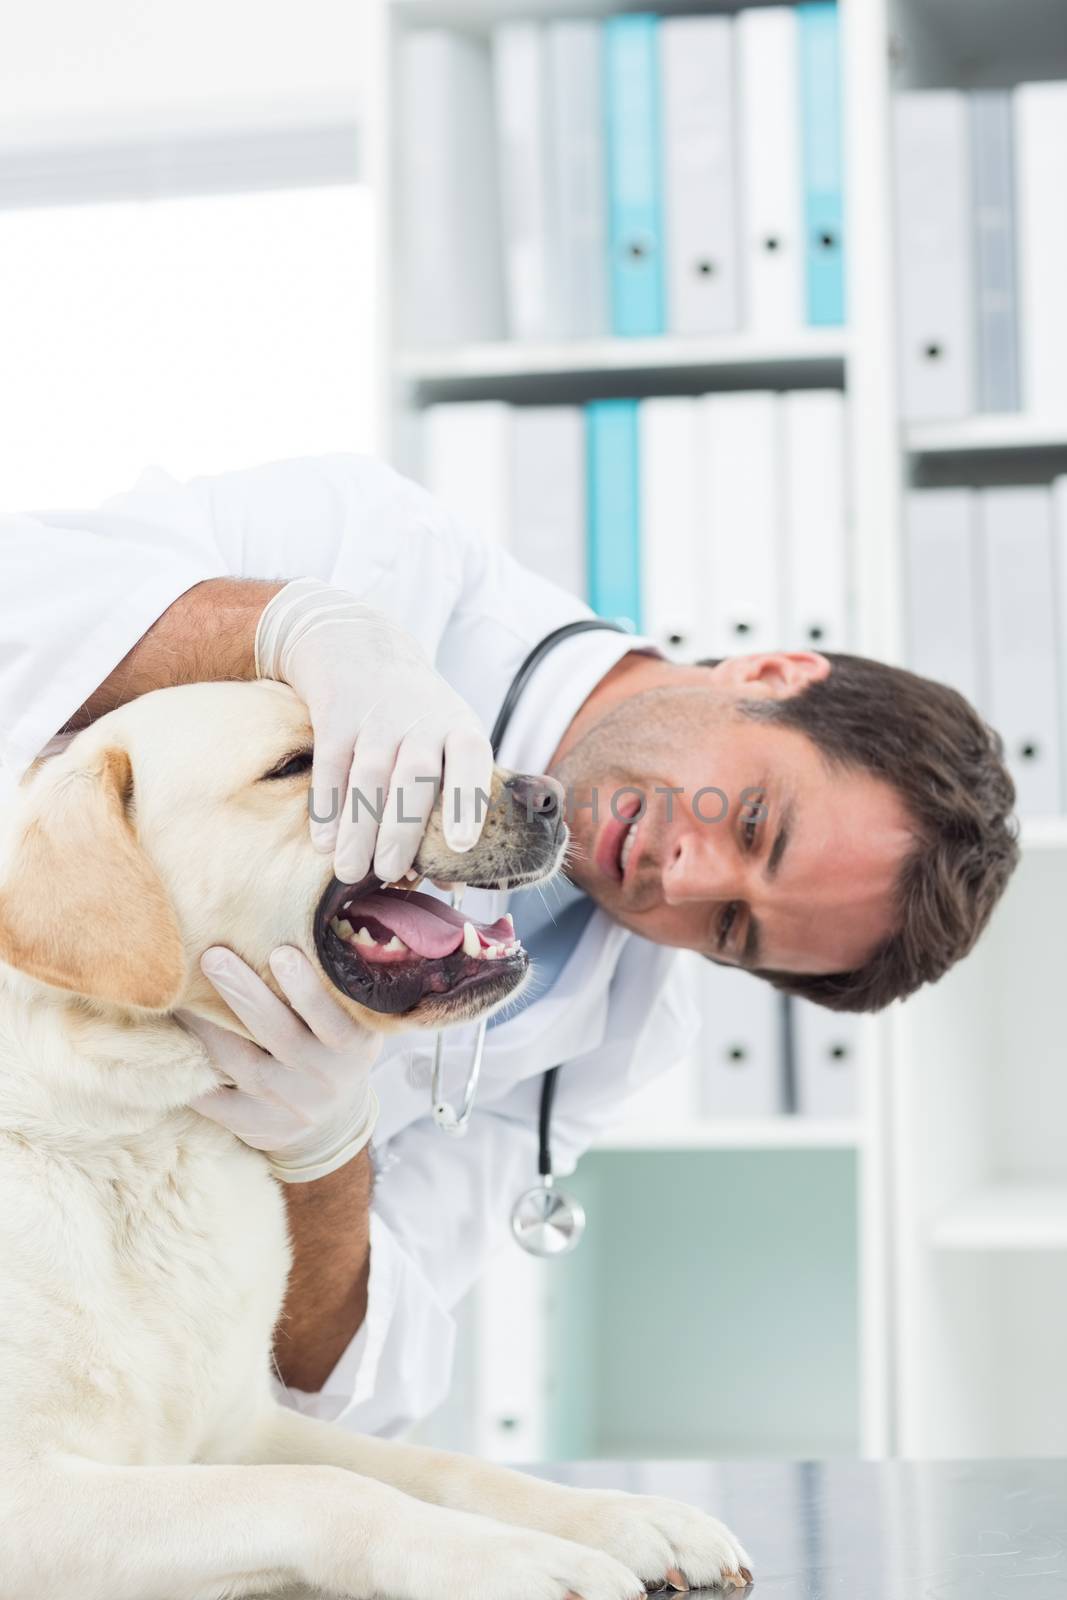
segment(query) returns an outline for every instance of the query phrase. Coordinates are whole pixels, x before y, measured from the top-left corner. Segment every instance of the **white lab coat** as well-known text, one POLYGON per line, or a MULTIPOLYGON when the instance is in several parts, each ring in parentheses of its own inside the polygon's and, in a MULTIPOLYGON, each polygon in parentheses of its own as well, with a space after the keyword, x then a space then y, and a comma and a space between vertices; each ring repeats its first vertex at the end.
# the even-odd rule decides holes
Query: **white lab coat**
MULTIPOLYGON (((12 783, 162 612, 192 585, 212 577, 316 577, 344 588, 397 618, 420 639, 440 670, 490 727, 514 671, 537 640, 588 609, 495 548, 463 534, 428 494, 380 463, 350 455, 295 461, 179 484, 157 470, 97 511, 0 518, 0 767, 12 783)), ((448 1392, 454 1339, 453 1309, 506 1235, 512 1198, 536 1176, 536 1123, 541 1074, 564 1062, 553 1118, 553 1160, 564 1175, 597 1134, 619 1118, 628 1095, 683 1054, 697 1023, 670 952, 633 936, 597 909, 556 981, 547 992, 489 1031, 477 1109, 465 1140, 443 1137, 427 1116, 433 1036, 415 1031, 390 1036, 373 1076, 382 1111, 374 1148, 378 1176, 373 1203, 369 1310, 363 1327, 318 1394, 280 1390, 282 1400, 304 1412, 362 1430, 394 1435, 435 1407, 448 1392)), ((541 772, 577 708, 634 639, 595 632, 565 642, 539 668, 516 709, 501 752, 502 765, 541 772)), ((469 1059, 470 1028, 448 1034, 446 1086, 456 1100, 469 1059)), ((496 911, 468 890, 473 917, 496 911)))

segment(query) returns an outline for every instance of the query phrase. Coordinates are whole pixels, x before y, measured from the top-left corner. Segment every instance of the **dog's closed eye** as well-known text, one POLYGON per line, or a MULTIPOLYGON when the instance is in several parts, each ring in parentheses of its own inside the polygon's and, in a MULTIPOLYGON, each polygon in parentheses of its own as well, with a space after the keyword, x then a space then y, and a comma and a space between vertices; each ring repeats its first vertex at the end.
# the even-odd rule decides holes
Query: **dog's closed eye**
POLYGON ((307 749, 289 755, 280 763, 262 775, 261 781, 269 781, 286 779, 309 772, 312 768, 313 758, 313 750, 307 749))

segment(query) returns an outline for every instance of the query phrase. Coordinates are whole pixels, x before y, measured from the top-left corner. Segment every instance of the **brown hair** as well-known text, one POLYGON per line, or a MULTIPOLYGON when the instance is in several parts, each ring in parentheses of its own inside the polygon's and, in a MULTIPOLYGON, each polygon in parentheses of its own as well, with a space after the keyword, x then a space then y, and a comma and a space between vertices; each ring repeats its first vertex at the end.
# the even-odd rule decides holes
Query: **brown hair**
POLYGON ((759 973, 777 988, 839 1011, 875 1011, 937 979, 974 947, 1019 860, 1017 830, 1012 814, 1016 791, 1004 762, 1003 742, 962 695, 949 687, 885 663, 845 654, 830 654, 831 673, 794 696, 779 701, 741 701, 743 714, 803 732, 833 766, 863 770, 887 781, 904 801, 915 828, 915 847, 903 865, 897 884, 898 929, 860 968, 837 974, 812 976, 768 970, 759 973))

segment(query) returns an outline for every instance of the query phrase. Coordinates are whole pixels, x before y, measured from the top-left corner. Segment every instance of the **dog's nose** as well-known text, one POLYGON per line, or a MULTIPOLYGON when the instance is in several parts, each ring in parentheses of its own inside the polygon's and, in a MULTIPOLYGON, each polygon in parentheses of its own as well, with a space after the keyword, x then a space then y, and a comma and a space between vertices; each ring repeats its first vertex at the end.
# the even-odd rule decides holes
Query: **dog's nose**
POLYGON ((551 777, 516 774, 506 780, 506 787, 511 795, 513 805, 529 820, 539 817, 548 820, 562 817, 565 797, 562 786, 551 777))

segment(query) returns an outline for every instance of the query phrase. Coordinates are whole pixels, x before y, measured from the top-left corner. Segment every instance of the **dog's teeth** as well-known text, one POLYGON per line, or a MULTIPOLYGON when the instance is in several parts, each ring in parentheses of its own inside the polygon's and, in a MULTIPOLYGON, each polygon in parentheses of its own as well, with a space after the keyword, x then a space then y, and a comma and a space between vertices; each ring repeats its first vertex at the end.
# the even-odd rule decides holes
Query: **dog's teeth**
POLYGON ((464 924, 463 933, 463 951, 469 957, 478 957, 481 953, 481 945, 478 934, 473 924, 467 920, 464 924))
POLYGON ((334 931, 341 937, 346 940, 351 939, 353 932, 353 928, 350 922, 345 918, 339 919, 335 918, 332 924, 334 931))
POLYGON ((414 867, 409 867, 404 874, 404 878, 410 882, 416 882, 421 881, 420 875, 414 867))
POLYGON ((355 944, 362 946, 376 946, 376 941, 365 926, 359 929, 355 936, 355 944))
POLYGON ((510 932, 514 937, 515 931, 514 922, 510 913, 505 913, 502 919, 507 925, 510 932))
POLYGON ((384 951, 397 952, 408 952, 408 947, 398 936, 394 935, 383 947, 384 951))

